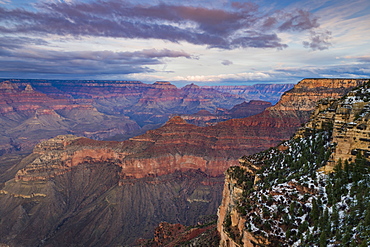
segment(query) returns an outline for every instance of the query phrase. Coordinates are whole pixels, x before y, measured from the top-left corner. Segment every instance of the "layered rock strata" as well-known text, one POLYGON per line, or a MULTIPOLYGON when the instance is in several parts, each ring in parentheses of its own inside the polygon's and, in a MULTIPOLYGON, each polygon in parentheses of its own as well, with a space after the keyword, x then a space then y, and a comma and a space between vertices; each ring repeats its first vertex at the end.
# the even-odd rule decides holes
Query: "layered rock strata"
POLYGON ((208 86, 210 87, 205 86, 205 88, 211 88, 221 92, 225 92, 238 95, 242 97, 247 101, 254 100, 259 100, 268 101, 272 103, 272 104, 276 104, 280 99, 280 95, 294 87, 294 84, 256 84, 254 85, 226 86, 208 86))
POLYGON ((219 236, 216 228, 216 224, 212 222, 210 223, 203 224, 199 222, 196 226, 187 227, 180 224, 172 224, 165 222, 163 222, 155 229, 154 238, 150 240, 139 239, 135 244, 135 247, 153 247, 168 246, 166 247, 175 246, 199 246, 210 247, 217 246, 219 242, 219 236))
MULTIPOLYGON (((366 81, 361 86, 354 89, 340 99, 328 98, 320 100, 315 110, 306 124, 300 128, 291 140, 283 143, 275 148, 250 156, 243 156, 240 160, 240 166, 228 168, 226 175, 223 193, 223 199, 218 212, 218 227, 221 237, 220 246, 226 247, 253 246, 294 246, 303 245, 320 241, 327 243, 344 243, 340 235, 322 240, 320 235, 323 225, 318 226, 316 218, 325 217, 325 213, 314 214, 316 200, 326 205, 322 208, 329 208, 330 213, 324 224, 330 227, 333 223, 327 222, 334 219, 333 210, 341 210, 339 219, 340 225, 336 226, 335 231, 346 227, 345 215, 353 211, 343 201, 351 201, 348 196, 346 190, 338 198, 337 205, 333 206, 336 202, 334 198, 336 193, 329 195, 334 185, 338 189, 338 185, 328 184, 330 179, 328 174, 334 172, 334 165, 344 161, 354 162, 359 152, 369 161, 370 147, 368 143, 369 136, 370 98, 370 83, 366 81), (316 228, 310 227, 316 223, 316 228)), ((367 242, 361 239, 359 231, 355 231, 352 243, 367 242)), ((351 180, 345 186, 347 190, 353 184, 351 180)), ((303 103, 299 105, 306 107, 307 103, 303 103)), ((359 226, 352 229, 363 229, 359 226)), ((359 220, 356 224, 362 224, 359 220)))
MULTIPOLYGON (((304 79, 296 87, 283 95, 278 104, 267 109, 262 113, 246 118, 229 120, 210 127, 200 127, 189 124, 179 117, 175 117, 170 120, 161 128, 149 131, 143 135, 132 138, 124 142, 100 142, 82 138, 77 138, 71 143, 56 150, 48 148, 42 153, 39 146, 47 146, 51 143, 60 142, 57 138, 41 144, 35 148, 35 153, 40 153, 40 157, 16 174, 16 179, 24 181, 37 180, 46 180, 59 174, 67 172, 73 167, 86 162, 90 163, 99 162, 112 162, 122 168, 120 178, 132 178, 155 177, 178 171, 185 171, 191 169, 198 169, 212 176, 219 176, 230 166, 238 164, 238 158, 246 154, 250 154, 267 149, 290 137, 308 118, 314 108, 317 100, 328 97, 337 98, 343 95, 353 87, 361 84, 364 80, 315 79, 304 79)), ((166 88, 169 83, 165 83, 166 88)))
POLYGON ((201 110, 215 111, 218 107, 229 109, 235 105, 244 102, 243 98, 239 96, 224 92, 220 92, 211 88, 202 88, 193 84, 188 85, 182 88, 178 88, 169 82, 156 82, 152 84, 147 84, 137 81, 61 81, 23 80, 11 81, 22 88, 28 83, 41 92, 55 96, 70 97, 76 99, 88 99, 92 101, 94 106, 100 112, 111 115, 123 115, 129 117, 142 127, 146 126, 162 124, 168 120, 168 116, 172 114, 190 114, 195 113, 201 110))
MULTIPOLYGON (((237 109, 246 109, 243 105, 229 111, 224 109, 229 109, 238 104, 243 102, 245 97, 238 95, 218 91, 212 88, 205 88, 190 84, 180 89, 168 82, 157 82, 153 84, 147 84, 137 81, 69 81, 47 80, 12 80, 1 80, 0 91, 0 127, 4 131, 0 131, 0 154, 23 150, 30 150, 37 142, 62 134, 74 134, 100 140, 124 140, 144 133, 148 130, 158 128, 168 120, 169 116, 176 114, 193 114, 199 111, 206 111, 217 115, 216 122, 234 117, 244 117, 264 110, 258 105, 249 105, 248 114, 244 111, 238 114, 237 109)), ((270 93, 279 98, 282 93, 281 88, 277 88, 270 93)), ((250 90, 249 94, 259 95, 256 99, 262 95, 250 90)), ((214 119, 207 120, 215 123, 214 119)))
POLYGON ((102 139, 119 134, 123 135, 139 129, 138 125, 127 117, 118 117, 107 115, 98 111, 92 104, 92 100, 76 99, 72 99, 65 97, 52 97, 34 90, 32 86, 28 84, 23 88, 18 87, 17 84, 5 81, 0 84, 0 154, 11 152, 17 150, 32 150, 32 147, 42 139, 48 139, 57 135, 71 133, 92 138, 102 139))
MULTIPOLYGON (((298 127, 309 117, 314 105, 314 100, 330 96, 339 97, 362 81, 356 80, 325 80, 324 84, 318 80, 302 80, 297 89, 293 89, 283 95, 281 102, 257 115, 246 118, 230 120, 208 127, 201 127, 189 124, 179 117, 174 117, 161 127, 123 142, 98 141, 69 135, 60 136, 41 143, 35 147, 34 152, 26 158, 28 162, 22 164, 14 178, 3 184, 0 202, 3 206, 0 210, 0 215, 4 215, 0 228, 0 242, 17 246, 58 246, 58 243, 107 246, 129 244, 139 237, 150 237, 152 233, 151 229, 162 221, 187 225, 195 224, 200 215, 213 214, 220 202, 223 178, 222 174, 230 166, 238 164, 239 157, 245 154, 251 154, 275 145, 291 136, 298 127), (316 83, 329 86, 316 90, 311 84, 316 83)), ((158 86, 169 87, 168 83, 158 83, 158 86)))
POLYGON ((206 110, 202 110, 194 114, 186 115, 182 114, 181 117, 189 123, 199 126, 208 126, 217 124, 217 123, 231 119, 248 117, 262 112, 268 107, 272 106, 270 102, 255 100, 250 100, 252 101, 242 103, 235 106, 229 110, 220 108, 217 108, 213 114, 206 110))

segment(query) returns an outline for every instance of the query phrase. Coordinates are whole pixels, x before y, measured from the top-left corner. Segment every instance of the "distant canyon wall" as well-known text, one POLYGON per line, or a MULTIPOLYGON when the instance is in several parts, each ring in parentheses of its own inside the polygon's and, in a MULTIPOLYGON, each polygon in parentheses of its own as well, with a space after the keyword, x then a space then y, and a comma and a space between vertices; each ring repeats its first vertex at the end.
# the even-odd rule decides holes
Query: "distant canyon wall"
MULTIPOLYGON (((319 80, 303 80, 294 88, 285 93, 278 104, 265 109, 262 113, 250 117, 230 120, 206 127, 201 127, 189 124, 180 117, 174 117, 161 127, 122 142, 114 141, 98 141, 72 135, 62 135, 40 143, 34 148, 33 153, 21 162, 13 179, 4 182, 1 186, 0 197, 2 221, 0 225, 0 243, 18 246, 56 246, 60 243, 103 246, 131 244, 138 237, 152 237, 152 229, 163 220, 173 223, 194 224, 201 215, 214 214, 221 200, 223 184, 223 173, 228 167, 238 164, 240 156, 255 153, 276 145, 282 141, 288 139, 309 117, 315 106, 315 100, 329 96, 340 97, 353 87, 360 84, 360 79, 348 84, 346 79, 341 83, 326 83, 318 90, 313 86, 303 87, 299 84, 324 84, 319 80)), ((160 86, 171 87, 167 82, 160 86)))
MULTIPOLYGON (((245 94, 239 95, 223 92, 210 88, 205 88, 190 84, 182 88, 178 88, 168 82, 157 82, 153 84, 147 84, 137 81, 72 81, 11 79, 0 82, 0 154, 23 150, 30 151, 34 145, 41 140, 45 140, 63 134, 73 134, 99 140, 107 139, 116 140, 124 140, 144 133, 148 130, 158 128, 168 120, 172 114, 194 114, 200 111, 206 111, 212 114, 217 113, 217 122, 226 120, 237 115, 228 114, 228 110, 245 101, 245 94)), ((251 106, 249 115, 261 112, 265 108, 251 106)), ((279 98, 282 92, 279 86, 272 94, 279 98)), ((248 115, 238 115, 244 117, 248 115)))

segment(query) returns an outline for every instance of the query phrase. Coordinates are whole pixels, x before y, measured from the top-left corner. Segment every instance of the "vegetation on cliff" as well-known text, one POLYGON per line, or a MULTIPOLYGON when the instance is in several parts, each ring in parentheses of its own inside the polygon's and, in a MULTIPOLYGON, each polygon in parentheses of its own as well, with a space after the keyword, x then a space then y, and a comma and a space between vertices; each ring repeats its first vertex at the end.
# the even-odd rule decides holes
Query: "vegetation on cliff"
POLYGON ((353 163, 346 161, 344 167, 342 163, 337 164, 335 173, 325 174, 316 170, 327 162, 330 154, 330 145, 328 132, 324 131, 299 140, 287 141, 283 145, 289 148, 283 152, 273 149, 254 156, 256 160, 264 160, 264 166, 258 173, 259 180, 247 196, 240 201, 238 211, 248 219, 246 226, 247 230, 255 234, 268 238, 272 245, 291 246, 307 246, 337 244, 357 246, 361 245, 366 246, 370 238, 370 194, 369 188, 370 184, 369 163, 365 158, 359 155, 353 163))
MULTIPOLYGON (((316 126, 311 123, 306 125, 300 136, 284 142, 277 147, 241 159, 241 168, 231 167, 226 174, 235 182, 235 187, 242 189, 241 197, 234 196, 233 204, 237 211, 239 217, 245 219, 245 225, 242 231, 233 226, 231 208, 223 219, 223 228, 229 238, 237 245, 246 246, 246 242, 270 246, 370 246, 370 163, 368 157, 369 148, 353 149, 353 145, 346 144, 352 150, 347 150, 349 159, 337 159, 336 154, 340 157, 345 151, 341 140, 346 138, 332 138, 338 135, 337 130, 333 131, 334 121, 338 121, 334 114, 329 118, 325 118, 325 124, 317 125, 315 129, 306 126, 316 126), (260 167, 259 171, 252 171, 250 167, 260 167), (328 166, 335 167, 332 169, 324 169, 328 166), (249 233, 252 237, 246 238, 249 233), (339 152, 338 145, 342 148, 339 152)), ((358 136, 350 136, 353 141, 364 139, 363 135, 367 135, 368 123, 370 116, 368 101, 370 97, 370 82, 355 89, 335 103, 337 113, 342 115, 343 104, 348 110, 347 121, 353 121, 345 124, 347 129, 353 129, 353 125, 362 127, 355 130, 358 136)), ((333 112, 333 108, 328 107, 324 111, 333 112)))

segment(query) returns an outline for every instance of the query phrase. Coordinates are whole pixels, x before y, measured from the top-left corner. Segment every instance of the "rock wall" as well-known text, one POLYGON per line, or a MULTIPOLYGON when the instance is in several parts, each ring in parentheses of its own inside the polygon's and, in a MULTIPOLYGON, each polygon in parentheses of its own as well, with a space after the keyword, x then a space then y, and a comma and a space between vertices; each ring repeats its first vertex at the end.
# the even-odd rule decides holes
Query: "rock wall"
POLYGON ((221 92, 225 92, 238 95, 242 97, 247 101, 254 100, 262 100, 271 102, 273 104, 277 103, 280 99, 281 95, 282 94, 292 88, 293 88, 294 84, 257 84, 248 86, 247 85, 233 86, 208 86, 210 87, 205 86, 205 88, 211 88, 221 92))
MULTIPOLYGON (((270 155, 268 151, 240 159, 240 166, 228 168, 226 175, 223 193, 223 199, 218 211, 218 228, 221 238, 220 246, 225 247, 248 246, 274 246, 278 245, 289 246, 287 233, 281 235, 277 232, 264 238, 261 229, 247 229, 246 222, 250 221, 248 207, 246 209, 241 202, 248 200, 259 204, 263 202, 270 207, 272 203, 287 204, 283 207, 289 207, 290 203, 295 200, 293 195, 306 194, 310 196, 319 194, 319 190, 310 187, 306 184, 302 186, 293 181, 287 182, 273 188, 264 188, 250 193, 250 186, 244 185, 249 182, 256 190, 256 184, 260 179, 256 174, 266 161, 277 155, 273 150, 270 155), (266 198, 275 196, 281 199, 277 200, 266 198)), ((334 88, 339 90, 343 85, 349 85, 353 89, 343 96, 337 91, 333 93, 328 92, 324 95, 334 98, 323 98, 319 101, 308 122, 294 134, 293 139, 299 139, 310 136, 319 130, 325 130, 331 132, 331 142, 327 149, 333 151, 327 163, 323 164, 317 171, 328 173, 332 172, 335 162, 342 160, 354 161, 360 151, 368 160, 370 156, 369 136, 370 100, 370 85, 368 80, 353 81, 353 80, 344 81, 339 80, 325 80, 315 85, 322 87, 328 82, 332 84, 334 88)), ((302 98, 309 97, 311 93, 292 95, 293 89, 285 94, 277 105, 277 109, 291 110, 288 99, 294 100, 297 95, 299 99, 293 102, 302 109, 310 109, 314 104, 305 102, 302 98)), ((319 91, 314 87, 309 86, 312 80, 303 80, 303 88, 299 83, 297 87, 298 91, 312 87, 311 97, 319 91)), ((281 145, 276 148, 277 152, 283 152, 293 148, 281 145)), ((263 221, 263 209, 254 209, 263 221)), ((281 219, 273 222, 279 222, 278 227, 287 230, 281 219)), ((274 168, 271 172, 278 173, 278 170, 274 168)), ((280 161, 274 164, 279 167, 280 161)), ((274 229, 272 226, 269 230, 274 229)))
POLYGON ((326 129, 333 128, 333 144, 335 148, 327 166, 321 169, 331 172, 336 162, 348 160, 350 162, 354 161, 357 154, 361 152, 366 156, 370 155, 368 152, 370 140, 370 134, 368 125, 368 121, 370 117, 368 114, 370 107, 368 96, 368 82, 360 89, 351 91, 341 100, 335 100, 331 98, 325 99, 320 101, 316 109, 312 115, 309 122, 305 126, 297 132, 296 137, 301 137, 303 136, 312 129, 326 129))
POLYGON ((269 102, 257 100, 250 100, 252 101, 246 102, 236 105, 230 110, 221 108, 217 108, 213 114, 206 110, 202 110, 194 114, 190 114, 186 115, 182 114, 180 116, 189 123, 199 126, 209 126, 217 124, 217 123, 231 119, 239 118, 243 118, 258 114, 262 112, 267 108, 271 106, 271 103, 269 102))
POLYGON ((45 140, 53 137, 57 135, 72 133, 78 135, 98 139, 102 139, 119 134, 124 135, 132 131, 138 130, 139 126, 135 122, 124 116, 118 117, 107 115, 98 111, 93 105, 91 100, 81 99, 73 99, 66 97, 51 97, 43 93, 37 91, 29 84, 22 88, 15 83, 5 81, 0 83, 0 154, 7 153, 14 151, 25 150, 30 151, 34 145, 41 140, 45 140))
MULTIPOLYGON (((364 80, 324 80, 303 80, 294 88, 283 95, 281 101, 276 105, 267 109, 262 113, 246 118, 229 120, 210 127, 200 127, 189 124, 179 117, 174 117, 159 129, 149 131, 143 135, 135 137, 123 142, 101 142, 80 138, 73 141, 57 150, 49 150, 38 159, 17 173, 16 179, 25 181, 42 179, 46 180, 59 174, 67 172, 73 167, 83 163, 106 162, 111 162, 122 168, 120 178, 138 178, 159 176, 179 171, 185 171, 191 169, 198 169, 212 176, 220 176, 228 167, 238 164, 239 157, 262 151, 287 139, 306 121, 316 105, 315 101, 329 96, 337 98, 343 95, 356 85, 360 84, 364 80), (321 86, 327 83, 327 87, 321 86)), ((55 142, 59 142, 58 137, 40 145, 48 146, 55 142)), ((35 152, 40 149, 36 147, 35 152)))
MULTIPOLYGON (((220 247, 238 247, 243 246, 248 247, 252 247, 260 245, 264 246, 268 246, 269 244, 268 240, 264 238, 258 238, 249 232, 245 230, 246 219, 238 212, 237 207, 239 206, 237 202, 244 196, 242 187, 238 185, 238 183, 235 178, 234 178, 227 173, 225 179, 224 189, 223 190, 222 201, 217 214, 218 218, 217 229, 220 234, 220 247)), ((256 174, 251 173, 251 177, 256 174)), ((241 167, 241 169, 245 169, 245 167, 241 167)))
MULTIPOLYGON (((98 141, 69 135, 60 136, 41 143, 36 146, 27 163, 17 172, 15 179, 7 181, 1 188, 0 201, 1 205, 0 214, 5 216, 0 225, 0 242, 17 246, 56 246, 60 243, 71 245, 77 242, 83 245, 114 245, 131 244, 136 238, 153 236, 151 229, 162 221, 187 225, 194 224, 199 216, 214 213, 220 202, 224 170, 233 165, 237 165, 241 156, 258 152, 289 138, 308 117, 313 109, 306 104, 291 102, 291 107, 287 98, 300 100, 303 96, 310 100, 309 95, 293 89, 282 96, 282 104, 268 108, 262 113, 246 118, 225 121, 214 126, 202 127, 189 124, 179 117, 172 118, 162 127, 122 142, 110 141, 98 141), (13 195, 23 195, 18 198, 13 195), (41 194, 45 196, 31 196, 41 194)), ((232 210, 224 209, 224 215, 230 215, 229 233, 237 234, 243 223, 232 210)), ((315 93, 316 98, 326 97, 332 88, 326 87, 315 93)), ((341 88, 335 88, 337 97, 349 90, 345 85, 341 88)), ((158 83, 158 86, 170 86, 166 83, 158 83)), ((244 239, 247 235, 239 234, 239 238, 244 239)), ((228 192, 238 191, 236 186, 228 192)), ((256 168, 250 167, 251 172, 256 168)), ((235 194, 230 199, 239 195, 235 194)))
MULTIPOLYGON (((216 122, 226 120, 232 117, 243 117, 263 111, 261 107, 255 105, 250 108, 251 113, 245 115, 227 110, 244 101, 242 96, 220 91, 210 88, 201 87, 191 84, 179 89, 169 82, 157 82, 153 84, 147 84, 137 81, 69 81, 47 80, 23 80, 11 79, 9 80, 1 80, 0 91, 0 140, 0 154, 23 150, 31 151, 32 147, 41 140, 45 140, 59 135, 71 133, 77 135, 99 140, 105 139, 121 141, 144 133, 148 130, 158 128, 168 120, 172 114, 192 114, 202 110, 213 114, 217 112, 219 116, 216 122)), ((269 92, 279 98, 282 93, 282 88, 271 88, 269 92)), ((247 94, 254 94, 257 100, 262 95, 250 89, 247 94)))
POLYGON ((153 229, 161 222, 180 223, 184 225, 195 225, 201 216, 214 214, 220 202, 223 178, 212 177, 199 171, 177 172, 162 176, 139 179, 126 178, 118 187, 120 167, 108 162, 90 164, 86 163, 71 167, 69 172, 58 175, 49 180, 19 181, 10 180, 3 185, 0 194, 2 220, 0 226, 0 243, 5 243, 11 246, 72 246, 77 244, 84 246, 132 246, 137 238, 153 238, 153 229))

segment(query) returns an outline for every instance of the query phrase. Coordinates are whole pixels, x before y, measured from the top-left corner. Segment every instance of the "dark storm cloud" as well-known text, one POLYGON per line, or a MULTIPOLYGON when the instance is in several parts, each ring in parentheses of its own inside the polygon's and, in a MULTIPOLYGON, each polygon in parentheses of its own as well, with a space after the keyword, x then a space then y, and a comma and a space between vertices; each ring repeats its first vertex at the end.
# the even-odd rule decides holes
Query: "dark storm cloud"
POLYGON ((10 9, 0 8, 0 33, 10 34, 27 33, 42 35, 51 34, 81 36, 98 36, 102 37, 160 39, 175 42, 185 41, 194 44, 226 49, 251 47, 262 48, 285 48, 286 46, 277 35, 278 32, 299 32, 319 27, 318 20, 305 10, 297 10, 291 13, 280 11, 266 15, 259 12, 257 5, 249 3, 233 3, 229 10, 165 4, 153 5, 133 5, 123 1, 109 0, 86 3, 45 3, 38 6, 38 11, 34 12, 21 9, 10 9))

